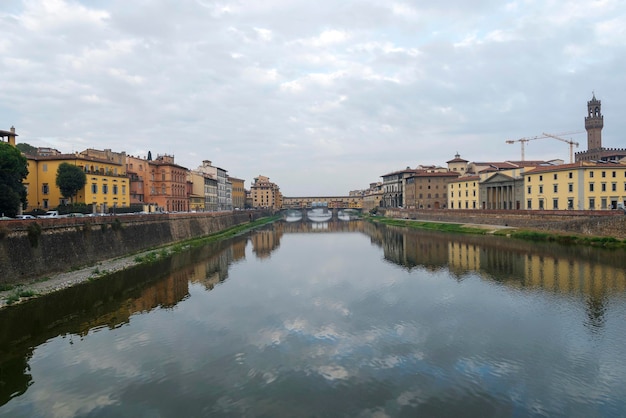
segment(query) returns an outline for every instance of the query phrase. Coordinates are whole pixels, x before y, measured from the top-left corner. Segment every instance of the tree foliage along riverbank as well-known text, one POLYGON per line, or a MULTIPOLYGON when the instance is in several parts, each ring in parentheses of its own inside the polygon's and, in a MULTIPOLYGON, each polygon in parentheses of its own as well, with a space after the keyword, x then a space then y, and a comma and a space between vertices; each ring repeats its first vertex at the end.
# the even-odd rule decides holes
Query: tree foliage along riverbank
POLYGON ((23 181, 28 176, 27 160, 18 149, 4 142, 0 142, 0 216, 16 217, 20 206, 25 204, 27 193, 23 181))

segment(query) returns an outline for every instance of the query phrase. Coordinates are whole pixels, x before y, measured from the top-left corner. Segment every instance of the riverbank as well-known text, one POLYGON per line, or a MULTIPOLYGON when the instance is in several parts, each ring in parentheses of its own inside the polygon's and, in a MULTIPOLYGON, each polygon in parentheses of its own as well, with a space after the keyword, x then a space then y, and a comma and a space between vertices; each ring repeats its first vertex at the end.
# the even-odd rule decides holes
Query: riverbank
POLYGON ((82 218, 71 218, 4 221, 0 227, 0 287, 24 284, 56 274, 79 269, 104 261, 185 240, 207 236, 237 225, 242 225, 263 217, 271 216, 270 212, 259 210, 237 211, 139 215, 125 216, 109 216, 82 218))
POLYGON ((48 277, 33 280, 29 282, 15 285, 1 285, 0 290, 0 309, 21 302, 68 288, 88 281, 100 279, 116 272, 128 269, 140 264, 153 262, 161 258, 167 257, 174 253, 211 242, 232 237, 249 231, 277 220, 278 216, 260 218, 251 222, 234 226, 206 236, 186 240, 162 246, 152 248, 139 252, 120 257, 100 261, 88 266, 52 275, 48 277))
POLYGON ((477 224, 496 225, 514 227, 519 229, 569 235, 573 234, 590 237, 604 237, 626 240, 626 216, 622 211, 610 210, 582 211, 552 210, 481 210, 417 209, 408 209, 388 208, 378 210, 379 214, 388 218, 437 222, 443 223, 448 222, 460 224, 477 224))
POLYGON ((605 236, 593 236, 568 233, 558 230, 525 229, 506 225, 498 225, 467 223, 444 222, 440 221, 414 220, 380 217, 370 217, 369 220, 387 225, 405 227, 415 229, 434 230, 442 232, 449 232, 475 234, 485 235, 488 234, 538 242, 554 242, 567 245, 584 245, 607 248, 618 249, 626 249, 626 239, 622 240, 615 237, 605 236))

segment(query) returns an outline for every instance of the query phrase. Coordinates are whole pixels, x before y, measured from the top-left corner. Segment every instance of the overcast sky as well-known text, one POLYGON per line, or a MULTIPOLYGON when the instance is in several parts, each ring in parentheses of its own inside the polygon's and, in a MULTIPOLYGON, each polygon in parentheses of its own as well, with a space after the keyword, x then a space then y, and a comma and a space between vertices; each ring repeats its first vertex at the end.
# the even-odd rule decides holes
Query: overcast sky
MULTIPOLYGON (((113 0, 0 0, 0 129, 16 128, 19 142, 53 147, 65 152, 108 148, 134 155, 174 154, 177 164, 195 169, 205 158, 247 183, 260 174, 270 177, 286 196, 343 195, 379 180, 382 174, 420 164, 444 165, 457 152, 468 161, 520 160, 520 143, 506 144, 504 140, 583 130, 587 102, 595 91, 605 117, 603 146, 626 148, 626 3, 622 0, 455 0, 441 1, 317 0, 313 1, 113 0)), ((528 142, 525 159, 569 159, 569 145, 551 138, 528 142)), ((580 143, 579 151, 586 150, 586 134, 564 135, 580 143)))

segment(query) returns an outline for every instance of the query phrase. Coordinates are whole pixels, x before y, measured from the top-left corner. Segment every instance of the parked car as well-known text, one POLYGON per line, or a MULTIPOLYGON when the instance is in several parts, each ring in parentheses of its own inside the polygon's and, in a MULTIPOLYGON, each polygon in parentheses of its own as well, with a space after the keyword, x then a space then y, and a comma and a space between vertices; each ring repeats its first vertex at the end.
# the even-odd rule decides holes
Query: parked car
POLYGON ((79 213, 70 213, 65 216, 69 218, 81 217, 85 217, 85 214, 81 213, 77 212, 79 213))
POLYGON ((38 218, 58 218, 60 217, 58 211, 48 211, 43 215, 38 216, 38 218))
POLYGON ((36 217, 32 215, 27 214, 21 214, 23 215, 18 215, 17 214, 16 219, 26 220, 27 219, 36 219, 36 217))

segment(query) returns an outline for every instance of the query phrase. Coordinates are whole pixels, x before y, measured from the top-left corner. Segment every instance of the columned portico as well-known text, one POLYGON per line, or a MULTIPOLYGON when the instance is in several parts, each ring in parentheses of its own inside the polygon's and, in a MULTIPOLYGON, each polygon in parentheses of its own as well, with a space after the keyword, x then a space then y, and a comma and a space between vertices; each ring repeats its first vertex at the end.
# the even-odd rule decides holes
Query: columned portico
POLYGON ((487 203, 486 205, 487 209, 500 209, 509 210, 514 208, 513 204, 514 198, 514 191, 512 185, 499 185, 495 186, 487 186, 487 203))
POLYGON ((497 174, 492 177, 480 185, 482 205, 483 209, 496 210, 508 210, 519 209, 523 195, 523 180, 501 174, 497 174))

